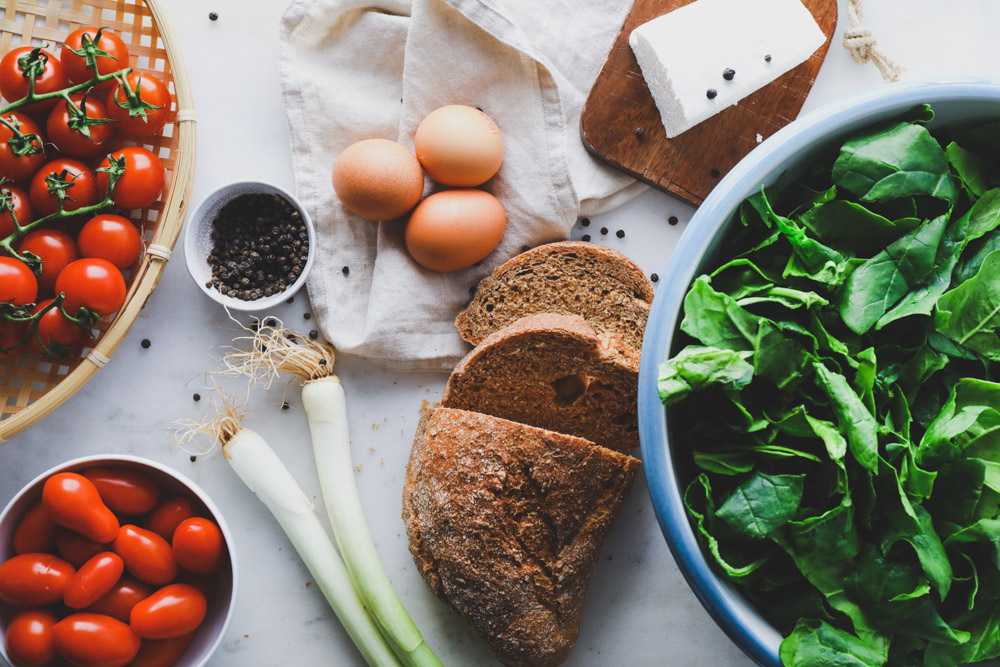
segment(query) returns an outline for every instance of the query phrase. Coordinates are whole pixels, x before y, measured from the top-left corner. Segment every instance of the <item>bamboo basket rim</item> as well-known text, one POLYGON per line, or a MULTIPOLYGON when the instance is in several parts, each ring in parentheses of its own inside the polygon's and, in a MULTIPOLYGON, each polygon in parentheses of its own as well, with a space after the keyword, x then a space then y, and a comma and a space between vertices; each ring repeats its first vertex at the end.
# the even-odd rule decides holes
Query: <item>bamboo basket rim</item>
POLYGON ((161 0, 136 0, 148 8, 157 32, 163 43, 173 80, 177 112, 174 131, 178 134, 176 165, 173 177, 153 239, 146 247, 146 252, 135 272, 125 303, 93 348, 76 367, 35 401, 0 422, 0 442, 7 440, 45 417, 67 400, 108 363, 138 317, 161 276, 182 228, 195 172, 196 150, 196 116, 188 77, 181 54, 180 46, 161 0))

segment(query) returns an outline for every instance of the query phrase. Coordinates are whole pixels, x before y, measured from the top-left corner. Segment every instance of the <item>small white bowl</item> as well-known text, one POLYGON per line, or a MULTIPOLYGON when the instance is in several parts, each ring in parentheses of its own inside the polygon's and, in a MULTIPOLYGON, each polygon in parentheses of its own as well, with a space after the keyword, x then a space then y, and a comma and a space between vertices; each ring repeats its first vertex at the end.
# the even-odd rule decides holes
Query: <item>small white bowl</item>
MULTIPOLYGON (((229 558, 227 563, 216 576, 216 587, 214 596, 209 602, 208 612, 192 641, 173 667, 204 667, 218 648, 230 624, 235 609, 238 584, 238 573, 234 540, 221 511, 202 489, 182 474, 156 461, 136 456, 115 454, 90 456, 74 459, 47 470, 26 485, 7 505, 0 514, 0 563, 14 556, 12 540, 14 530, 27 509, 41 499, 44 482, 53 475, 64 472, 79 472, 97 466, 137 468, 150 476, 157 482, 163 497, 184 496, 193 498, 207 510, 206 516, 218 525, 225 539, 229 558)), ((5 637, 7 625, 15 612, 13 606, 0 602, 0 656, 9 664, 15 664, 6 651, 5 637)))
POLYGON ((256 311, 270 309, 297 293, 304 284, 314 261, 316 244, 314 226, 308 213, 294 195, 275 185, 259 181, 239 181, 224 186, 209 194, 194 210, 187 222, 184 253, 188 271, 199 288, 212 299, 232 310, 245 311, 256 311), (230 201, 243 194, 270 194, 282 196, 298 211, 306 226, 309 246, 306 263, 300 276, 283 291, 272 296, 250 301, 227 296, 213 287, 205 286, 212 279, 212 271, 207 259, 213 247, 211 236, 213 221, 221 208, 230 201))

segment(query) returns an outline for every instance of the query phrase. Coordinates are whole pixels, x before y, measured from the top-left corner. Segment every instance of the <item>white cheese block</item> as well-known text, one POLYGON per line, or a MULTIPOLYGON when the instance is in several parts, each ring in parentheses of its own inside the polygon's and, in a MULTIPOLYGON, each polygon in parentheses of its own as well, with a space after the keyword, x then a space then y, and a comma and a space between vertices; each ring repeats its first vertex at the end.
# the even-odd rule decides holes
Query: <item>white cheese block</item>
POLYGON ((825 42, 826 38, 809 11, 799 0, 698 0, 642 25, 630 33, 629 42, 658 108, 668 137, 672 138, 742 99, 804 61, 825 42), (726 70, 732 70, 730 80, 726 70))

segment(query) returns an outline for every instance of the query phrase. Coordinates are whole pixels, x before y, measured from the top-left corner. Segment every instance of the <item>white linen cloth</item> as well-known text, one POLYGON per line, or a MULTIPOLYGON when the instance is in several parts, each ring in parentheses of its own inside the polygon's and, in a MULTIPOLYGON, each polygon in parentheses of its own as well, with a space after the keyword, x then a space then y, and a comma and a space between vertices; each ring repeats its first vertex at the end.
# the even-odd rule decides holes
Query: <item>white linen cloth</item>
MULTIPOLYGON (((578 134, 582 106, 632 2, 625 0, 292 0, 282 18, 279 37, 280 69, 289 124, 297 193, 317 227, 317 256, 307 287, 322 332, 341 352, 363 356, 393 369, 450 369, 469 348, 457 334, 452 320, 470 299, 470 290, 499 264, 530 246, 566 238, 578 216, 603 212, 638 194, 645 187, 605 166, 587 153, 578 134), (373 223, 343 209, 331 186, 331 168, 338 154, 351 143, 368 138, 395 139, 412 150, 414 130, 427 113, 448 103, 481 107, 498 125, 505 141, 505 159, 499 173, 482 187, 499 198, 507 214, 507 229, 498 247, 479 265, 451 273, 435 273, 416 265, 405 250, 402 221, 373 223)), ((427 179, 427 192, 441 188, 427 179)))

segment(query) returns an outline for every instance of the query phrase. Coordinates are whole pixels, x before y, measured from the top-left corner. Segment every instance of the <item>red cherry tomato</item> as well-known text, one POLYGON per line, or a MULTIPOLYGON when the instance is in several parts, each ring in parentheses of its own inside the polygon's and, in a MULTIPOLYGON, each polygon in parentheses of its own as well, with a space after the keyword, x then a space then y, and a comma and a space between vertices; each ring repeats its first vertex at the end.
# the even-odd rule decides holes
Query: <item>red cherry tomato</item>
MULTIPOLYGON (((25 68, 32 69, 32 63, 37 63, 37 71, 34 75, 34 93, 39 94, 53 92, 67 87, 68 79, 62 64, 52 53, 44 49, 34 49, 28 45, 9 50, 0 61, 0 94, 9 102, 18 101, 26 97, 29 91, 29 78, 24 75, 25 68)), ((21 109, 30 113, 48 112, 58 100, 58 97, 41 102, 37 102, 21 109)))
POLYGON ((70 263, 78 259, 77 244, 70 235, 62 231, 53 229, 40 229, 29 233, 23 239, 18 248, 21 253, 30 252, 42 259, 42 273, 38 277, 38 282, 41 295, 53 295, 56 280, 60 272, 70 263))
POLYGON ((168 639, 178 637, 194 631, 202 622, 207 612, 207 603, 205 597, 195 587, 182 583, 177 583, 163 587, 148 598, 139 603, 131 610, 130 623, 134 632, 144 639, 168 639))
POLYGON ((54 625, 53 630, 54 643, 58 652, 70 662, 81 667, 125 667, 139 651, 141 640, 128 625, 109 616, 89 613, 77 613, 66 617, 54 625))
POLYGON ((0 213, 0 239, 6 238, 15 231, 14 219, 23 226, 34 220, 34 212, 31 206, 28 193, 20 187, 6 184, 0 188, 3 192, 3 196, 10 196, 13 209, 0 213))
POLYGON ((25 263, 17 259, 9 257, 0 257, 0 302, 10 302, 16 305, 26 305, 35 301, 38 291, 38 284, 35 276, 25 263))
POLYGON ((166 540, 172 540, 174 532, 180 523, 199 514, 199 507, 193 500, 187 497, 175 497, 163 501, 146 520, 146 528, 158 534, 166 540))
POLYGON ((104 552, 95 556, 84 564, 76 573, 67 585, 63 593, 63 600, 68 607, 75 609, 82 609, 93 604, 112 589, 120 579, 124 571, 124 564, 120 556, 111 552, 104 552))
POLYGON ((157 534, 133 525, 122 525, 113 546, 114 551, 122 557, 129 572, 142 581, 155 585, 163 585, 173 580, 177 574, 177 566, 169 543, 157 534))
POLYGON ((22 667, 41 667, 52 662, 56 656, 52 628, 58 621, 57 617, 45 611, 37 610, 28 610, 17 613, 8 623, 6 633, 6 644, 7 652, 13 662, 22 667))
POLYGON ((129 268, 138 260, 143 246, 141 236, 133 223, 122 216, 111 214, 101 214, 88 221, 81 230, 78 239, 80 252, 83 257, 104 259, 123 270, 129 268))
MULTIPOLYGON (((72 32, 67 36, 60 53, 60 59, 70 80, 76 84, 88 82, 93 78, 94 71, 88 68, 85 54, 80 53, 85 35, 90 42, 94 42, 99 30, 95 28, 81 28, 72 32)), ((96 46, 100 50, 110 55, 98 56, 95 60, 98 74, 110 74, 129 66, 129 53, 126 45, 118 36, 107 30, 101 30, 96 46)), ((98 90, 106 91, 116 84, 113 78, 94 87, 98 90)))
MULTIPOLYGON (((52 357, 58 357, 77 352, 90 338, 90 331, 67 319, 57 307, 47 309, 37 322, 35 334, 29 340, 29 348, 34 354, 52 357)), ((50 299, 40 303, 33 309, 33 313, 37 313, 47 308, 54 301, 50 299)))
POLYGON ((216 593, 218 586, 218 582, 216 577, 208 575, 200 575, 186 574, 179 578, 179 582, 187 584, 199 590, 206 599, 210 601, 215 598, 216 593))
POLYGON ((29 553, 51 552, 55 547, 55 539, 58 528, 51 520, 42 502, 38 501, 25 512, 14 531, 12 540, 15 553, 19 555, 29 553))
POLYGON ((15 127, 24 137, 13 142, 14 132, 6 124, 0 123, 0 177, 6 178, 18 183, 27 183, 45 161, 44 141, 39 125, 29 117, 19 112, 11 112, 3 116, 4 120, 15 127))
POLYGON ((115 468, 94 467, 84 471, 83 475, 93 482, 106 505, 117 514, 136 515, 146 514, 155 508, 159 500, 159 490, 154 480, 144 473, 136 469, 119 467, 115 468))
POLYGON ((166 123, 170 112, 171 100, 169 89, 160 79, 151 74, 132 72, 127 75, 126 82, 130 91, 144 103, 153 107, 142 112, 134 108, 120 84, 116 84, 109 95, 106 104, 110 118, 119 121, 118 130, 133 138, 147 137, 159 133, 166 123))
POLYGON ((0 321, 0 357, 15 357, 21 354, 25 349, 23 345, 27 331, 27 326, 25 323, 6 321, 0 321))
POLYGON ((218 571, 221 566, 224 555, 224 538, 218 526, 210 520, 203 518, 191 518, 182 522, 175 531, 172 542, 173 552, 176 562, 185 569, 196 574, 212 574, 218 571))
POLYGON ((56 535, 56 549, 60 556, 75 567, 80 567, 96 555, 106 550, 106 547, 70 530, 64 530, 56 535))
POLYGON ((82 93, 70 96, 76 108, 72 113, 69 105, 63 100, 52 109, 47 118, 46 125, 46 135, 61 153, 67 156, 82 159, 94 157, 106 149, 114 135, 114 123, 87 123, 85 127, 89 136, 84 133, 79 125, 83 117, 77 114, 77 110, 85 112, 86 118, 95 121, 109 120, 105 105, 101 101, 88 97, 84 100, 82 93))
MULTIPOLYGON (((147 208, 157 200, 162 193, 165 174, 163 166, 159 158, 149 150, 136 146, 128 146, 111 154, 102 161, 100 168, 109 167, 111 159, 124 160, 125 170, 116 183, 111 196, 116 206, 127 209, 140 209, 147 208)), ((109 178, 107 173, 99 170, 97 174, 97 188, 100 193, 106 193, 109 178)))
POLYGON ((102 316, 111 315, 123 306, 126 295, 126 288, 123 276, 120 270, 106 260, 94 258, 78 259, 69 264, 57 277, 55 290, 57 294, 65 293, 64 309, 69 314, 76 317, 82 305, 102 316))
POLYGON ((175 638, 160 640, 143 640, 140 650, 128 667, 171 667, 183 654, 197 633, 192 632, 175 638))
POLYGON ((126 574, 112 587, 110 591, 87 608, 86 611, 111 616, 125 623, 129 622, 132 608, 138 603, 147 598, 154 592, 151 587, 126 574))
POLYGON ((11 604, 39 606, 52 604, 61 600, 64 589, 75 572, 71 564, 50 554, 38 553, 31 553, 16 556, 0 564, 0 599, 11 604))
POLYGON ((119 529, 118 519, 103 503, 94 484, 80 474, 66 472, 53 475, 44 483, 42 499, 51 519, 56 523, 79 533, 99 543, 106 543, 115 539, 119 529))
POLYGON ((70 185, 64 190, 65 196, 62 201, 64 211, 74 211, 86 206, 90 206, 100 201, 92 171, 85 165, 79 161, 66 158, 59 158, 44 165, 32 178, 30 186, 30 200, 38 217, 49 215, 59 210, 59 197, 49 191, 49 185, 45 180, 50 177, 63 180, 70 185), (67 173, 65 177, 61 176, 63 172, 67 173))

